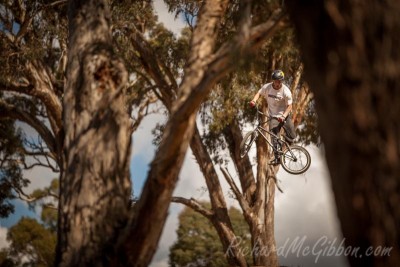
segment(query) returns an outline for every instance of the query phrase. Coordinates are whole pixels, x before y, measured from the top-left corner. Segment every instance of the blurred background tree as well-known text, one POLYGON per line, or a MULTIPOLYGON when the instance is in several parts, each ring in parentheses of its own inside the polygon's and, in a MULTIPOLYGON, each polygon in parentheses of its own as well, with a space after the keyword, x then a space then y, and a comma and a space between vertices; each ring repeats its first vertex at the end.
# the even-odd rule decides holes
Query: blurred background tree
MULTIPOLYGON (((179 215, 179 226, 177 230, 177 239, 174 244, 170 247, 169 262, 170 266, 219 266, 223 267, 228 265, 222 246, 215 229, 211 223, 203 216, 189 208, 185 207, 179 215)), ((243 247, 243 254, 247 255, 247 260, 251 261, 251 251, 250 233, 247 225, 240 210, 231 206, 228 212, 231 218, 234 229, 238 239, 240 239, 243 247)), ((211 207, 210 203, 201 202, 202 206, 209 208, 211 207)))

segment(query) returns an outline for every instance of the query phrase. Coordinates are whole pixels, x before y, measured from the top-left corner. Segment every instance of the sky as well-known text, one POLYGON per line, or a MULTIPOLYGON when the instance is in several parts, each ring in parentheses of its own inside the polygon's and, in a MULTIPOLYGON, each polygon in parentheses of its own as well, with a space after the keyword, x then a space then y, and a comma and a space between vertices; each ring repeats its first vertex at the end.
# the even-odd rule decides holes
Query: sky
MULTIPOLYGON (((310 169, 303 175, 293 175, 286 173, 281 167, 278 176, 279 184, 284 193, 276 191, 275 208, 275 236, 279 255, 280 265, 295 266, 348 267, 344 256, 326 256, 329 247, 338 247, 342 240, 331 190, 329 174, 322 149, 314 146, 308 146, 312 159, 310 169)), ((142 123, 137 131, 133 134, 132 147, 131 174, 136 196, 140 195, 140 191, 147 175, 149 165, 154 155, 155 148, 152 144, 152 136, 151 131, 158 122, 164 122, 166 118, 161 115, 149 115, 142 123)), ((188 150, 174 195, 188 198, 192 197, 199 200, 209 200, 204 179, 194 159, 192 152, 188 150)), ((178 214, 183 209, 183 205, 171 203, 169 214, 157 251, 150 266, 155 267, 168 267, 168 258, 169 248, 176 239, 176 230, 178 226, 178 214)), ((28 209, 26 204, 19 201, 16 206, 16 213, 6 220, 0 221, 0 248, 7 246, 6 236, 7 228, 13 225, 23 216, 39 217, 38 215, 28 209)), ((180 19, 175 19, 173 15, 168 13, 166 6, 162 1, 156 0, 154 4, 161 22, 177 35, 184 26, 180 19)), ((36 168, 28 174, 32 181, 28 191, 47 186, 56 175, 40 168, 36 168)), ((221 181, 228 205, 238 206, 235 200, 229 197, 228 186, 222 178, 221 181)))

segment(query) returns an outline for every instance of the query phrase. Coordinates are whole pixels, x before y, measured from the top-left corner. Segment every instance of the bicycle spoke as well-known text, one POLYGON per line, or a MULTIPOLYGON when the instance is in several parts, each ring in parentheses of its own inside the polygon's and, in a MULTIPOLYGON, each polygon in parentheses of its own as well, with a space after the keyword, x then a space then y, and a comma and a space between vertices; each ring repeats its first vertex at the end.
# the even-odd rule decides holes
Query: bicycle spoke
POLYGON ((295 174, 299 174, 304 172, 309 168, 311 159, 308 153, 304 148, 297 146, 292 146, 291 148, 283 152, 282 159, 282 165, 284 169, 290 173, 295 174))

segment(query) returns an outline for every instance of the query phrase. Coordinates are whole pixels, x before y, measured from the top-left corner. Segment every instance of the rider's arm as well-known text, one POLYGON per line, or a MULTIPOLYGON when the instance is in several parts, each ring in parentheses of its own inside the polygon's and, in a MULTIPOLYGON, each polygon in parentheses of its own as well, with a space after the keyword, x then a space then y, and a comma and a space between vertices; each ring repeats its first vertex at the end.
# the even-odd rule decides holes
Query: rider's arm
POLYGON ((259 99, 260 95, 260 92, 257 92, 255 96, 253 98, 251 102, 257 103, 255 102, 259 99))
POLYGON ((291 111, 292 109, 292 104, 288 105, 283 115, 285 119, 286 117, 287 119, 287 117, 291 111))

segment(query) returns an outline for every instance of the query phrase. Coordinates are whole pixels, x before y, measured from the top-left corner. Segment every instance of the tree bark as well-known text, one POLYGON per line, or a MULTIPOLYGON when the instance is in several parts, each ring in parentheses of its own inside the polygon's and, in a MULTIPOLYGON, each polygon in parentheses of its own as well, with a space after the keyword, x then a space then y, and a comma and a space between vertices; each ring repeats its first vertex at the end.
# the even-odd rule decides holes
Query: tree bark
POLYGON ((102 266, 123 265, 117 257, 114 245, 120 234, 120 229, 126 224, 131 187, 129 169, 131 144, 129 117, 124 107, 123 90, 127 80, 127 72, 121 63, 114 55, 109 25, 111 19, 107 1, 81 0, 69 1, 69 45, 67 75, 67 81, 64 98, 64 118, 65 140, 64 144, 65 172, 61 180, 60 193, 60 212, 57 266, 102 266))
POLYGON ((276 179, 276 174, 278 170, 278 166, 269 166, 267 174, 267 188, 265 198, 265 231, 264 235, 266 240, 265 241, 265 246, 264 251, 266 252, 265 255, 267 255, 266 266, 279 266, 279 264, 276 246, 275 233, 275 223, 274 225, 275 220, 274 205, 275 201, 276 179))
MULTIPOLYGON (((252 234, 252 247, 259 247, 260 253, 253 255, 255 265, 278 267, 278 259, 276 250, 271 250, 271 248, 275 248, 274 229, 273 225, 274 219, 274 215, 275 183, 269 179, 270 177, 272 168, 269 168, 268 162, 271 158, 271 154, 268 150, 268 145, 264 138, 261 137, 257 139, 257 180, 256 201, 253 208, 256 215, 256 219, 252 221, 252 225, 250 227, 252 234)), ((268 114, 267 105, 263 103, 261 110, 264 114, 268 114)), ((259 120, 265 121, 264 116, 259 120)))
POLYGON ((400 88, 400 60, 398 31, 400 33, 400 3, 395 0, 388 0, 383 3, 378 1, 287 1, 291 15, 303 53, 307 78, 315 96, 321 135, 326 147, 326 157, 331 176, 332 184, 338 215, 346 245, 359 248, 362 257, 348 257, 351 266, 400 266, 400 214, 398 206, 400 199, 400 126, 398 118, 400 111, 400 91, 395 88, 400 88), (364 254, 369 248, 378 249, 392 247, 390 255, 368 256, 364 254))
POLYGON ((239 251, 237 246, 232 246, 236 239, 228 212, 225 200, 219 180, 219 178, 214 166, 205 146, 202 143, 200 134, 196 125, 193 137, 191 141, 190 146, 193 152, 203 174, 206 182, 210 197, 211 205, 213 212, 213 216, 211 217, 211 221, 216 229, 225 252, 230 251, 226 255, 228 263, 232 266, 247 266, 245 258, 239 251))
POLYGON ((253 203, 255 197, 256 185, 251 163, 248 157, 240 158, 240 144, 243 138, 240 128, 235 118, 224 130, 225 139, 228 145, 229 152, 238 173, 240 181, 243 194, 248 203, 253 203))

